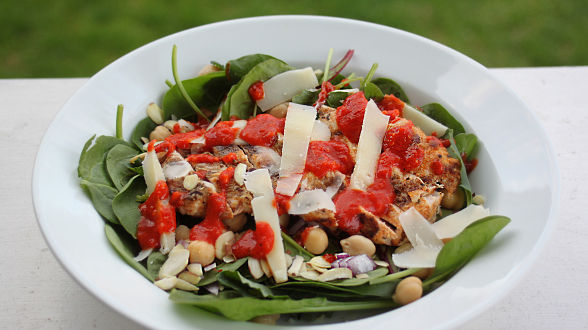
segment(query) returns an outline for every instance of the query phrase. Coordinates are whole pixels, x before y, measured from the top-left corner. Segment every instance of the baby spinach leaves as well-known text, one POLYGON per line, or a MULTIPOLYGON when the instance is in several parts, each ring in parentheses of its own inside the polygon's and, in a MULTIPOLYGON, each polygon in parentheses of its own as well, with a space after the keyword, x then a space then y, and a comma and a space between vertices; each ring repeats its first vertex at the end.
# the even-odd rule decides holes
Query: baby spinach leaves
POLYGON ((286 233, 282 232, 281 234, 284 246, 284 248, 285 252, 293 256, 296 255, 301 255, 304 259, 306 261, 310 260, 310 259, 315 256, 309 252, 301 246, 292 238, 288 235, 286 233))
POLYGON ((463 133, 457 135, 454 137, 457 149, 461 155, 465 155, 468 160, 474 159, 477 153, 478 149, 478 138, 473 134, 463 133))
POLYGON ((134 238, 136 238, 137 228, 139 222, 141 218, 141 214, 139 208, 140 203, 137 200, 137 196, 145 193, 146 189, 145 181, 142 176, 136 175, 124 186, 112 200, 112 208, 116 216, 125 230, 134 238))
POLYGON ((317 100, 320 92, 319 88, 315 90, 304 90, 292 98, 292 102, 295 103, 299 104, 308 105, 308 106, 313 105, 317 100))
POLYGON ((276 58, 272 56, 264 54, 253 54, 249 55, 246 55, 236 59, 228 61, 225 67, 227 78, 232 84, 236 83, 254 67, 258 64, 267 60, 276 58))
POLYGON ((423 113, 424 113, 431 118, 453 130, 454 134, 457 135, 465 132, 463 125, 457 120, 441 105, 437 103, 430 103, 432 104, 427 104, 420 107, 423 113))
POLYGON ((87 148, 84 149, 80 157, 78 168, 78 176, 83 179, 95 183, 110 186, 113 184, 107 172, 105 164, 105 158, 108 151, 117 144, 124 144, 128 145, 128 143, 115 137, 109 136, 99 136, 95 141, 93 137, 86 143, 87 148), (91 143, 94 140, 94 144, 92 146, 91 143))
POLYGON ((154 278, 142 264, 134 259, 135 254, 138 252, 139 248, 136 240, 132 239, 128 234, 108 224, 105 224, 105 231, 106 237, 110 244, 126 263, 136 270, 145 277, 151 281, 154 281, 154 278))
POLYGON ((250 96, 248 91, 250 86, 257 81, 264 81, 278 74, 293 69, 287 64, 280 60, 272 58, 259 63, 246 73, 238 83, 232 86, 228 93, 224 104, 222 108, 222 120, 227 120, 234 116, 238 118, 245 119, 249 118, 253 114, 254 103, 250 96))
POLYGON ((87 180, 81 179, 80 185, 89 196, 91 200, 94 207, 102 217, 112 223, 117 224, 119 223, 118 219, 115 214, 112 207, 112 199, 117 195, 117 190, 110 186, 98 183, 91 182, 87 180))
POLYGON ((136 149, 124 144, 118 144, 108 151, 105 161, 107 171, 116 189, 121 190, 136 173, 131 170, 131 165, 130 160, 138 154, 136 149))
POLYGON ((464 192, 466 199, 466 206, 472 204, 472 189, 468 179, 467 172, 464 161, 461 157, 460 153, 453 136, 453 130, 449 128, 446 134, 449 141, 450 141, 450 145, 447 149, 450 156, 456 159, 458 159, 461 165, 460 169, 460 173, 461 177, 459 186, 464 192))
POLYGON ((510 219, 506 217, 497 215, 483 218, 471 224, 459 234, 444 246, 437 257, 435 271, 425 283, 425 285, 429 285, 435 282, 442 281, 448 278, 460 269, 466 264, 485 246, 493 239, 495 235, 509 223, 510 219))
POLYGON ((247 258, 242 258, 230 263, 224 263, 219 265, 214 269, 206 272, 201 280, 197 285, 200 286, 204 286, 215 282, 218 280, 218 276, 221 272, 226 271, 236 271, 247 262, 247 258))
POLYGON ((274 297, 274 294, 270 288, 260 283, 251 280, 246 278, 236 271, 225 270, 218 274, 217 278, 220 284, 233 289, 242 295, 242 296, 251 297, 263 298, 274 297))
POLYGON ((378 86, 371 82, 367 82, 364 87, 363 90, 366 99, 372 99, 377 102, 384 98, 384 93, 380 90, 378 86))
POLYGON ((152 121, 148 116, 137 123, 131 134, 131 138, 130 140, 139 150, 143 151, 143 145, 145 144, 141 139, 142 136, 148 138, 151 131, 153 131, 157 125, 156 123, 152 121))
POLYGON ((159 271, 164 262, 167 260, 167 256, 158 251, 154 251, 148 256, 147 261, 147 270, 150 275, 152 279, 157 279, 159 275, 159 271))
POLYGON ((392 95, 407 103, 411 103, 408 97, 404 91, 401 86, 391 79, 381 77, 379 78, 374 78, 371 82, 379 88, 383 94, 388 95, 392 95))

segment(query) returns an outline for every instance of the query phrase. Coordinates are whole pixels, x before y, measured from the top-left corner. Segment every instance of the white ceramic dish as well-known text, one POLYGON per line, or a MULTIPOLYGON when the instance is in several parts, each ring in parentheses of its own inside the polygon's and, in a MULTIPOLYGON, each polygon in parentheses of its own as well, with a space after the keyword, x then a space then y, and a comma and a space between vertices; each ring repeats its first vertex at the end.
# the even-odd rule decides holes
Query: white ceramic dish
MULTIPOLYGON (((476 315, 506 294, 518 281, 536 258, 554 224, 558 204, 559 178, 553 150, 543 130, 534 116, 520 100, 481 65, 461 54, 430 40, 388 27, 353 20, 308 16, 275 16, 228 21, 195 28, 163 38, 138 49, 119 59, 92 77, 62 108, 44 136, 35 164, 33 184, 34 204, 40 226, 51 249, 63 265, 80 284, 112 308, 141 324, 151 328, 184 329, 259 328, 257 324, 232 322, 194 308, 173 305, 166 295, 126 264, 106 242, 103 222, 79 186, 76 169, 82 145, 93 134, 114 135, 115 109, 120 102, 125 105, 124 129, 127 138, 137 121, 145 116, 145 106, 152 101, 158 101, 167 88, 163 81, 172 78, 170 61, 172 45, 177 43, 181 79, 194 76, 202 66, 212 60, 222 62, 250 53, 268 53, 295 65, 310 64, 318 68, 322 66, 329 48, 335 48, 335 58, 342 56, 347 49, 355 49, 355 55, 346 71, 364 75, 374 61, 379 63, 378 75, 392 78, 402 85, 414 104, 419 105, 435 101, 443 104, 484 142, 478 165, 471 178, 475 191, 486 196, 492 213, 510 216, 513 221, 471 263, 440 288, 413 304, 368 318, 337 324, 340 329, 364 328, 382 329, 397 325, 405 329, 455 326, 476 315)), ((310 326, 323 329, 325 325, 310 326)))

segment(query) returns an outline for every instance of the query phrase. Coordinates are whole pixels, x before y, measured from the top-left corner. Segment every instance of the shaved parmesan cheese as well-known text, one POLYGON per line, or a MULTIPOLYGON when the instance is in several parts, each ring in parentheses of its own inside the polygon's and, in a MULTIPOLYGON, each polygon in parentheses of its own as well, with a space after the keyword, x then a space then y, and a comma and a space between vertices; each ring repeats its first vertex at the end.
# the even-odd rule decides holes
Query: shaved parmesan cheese
POLYGON ((290 206, 288 210, 289 214, 297 215, 306 214, 313 211, 321 209, 327 209, 335 212, 335 206, 330 196, 326 192, 321 189, 314 189, 301 192, 295 195, 290 201, 290 206))
POLYGON ((437 236, 441 239, 454 237, 473 222, 490 215, 489 209, 482 207, 484 206, 471 204, 469 206, 460 211, 446 217, 436 222, 432 226, 437 236))
POLYGON ((281 194, 291 196, 295 193, 303 173, 306 161, 308 148, 317 112, 313 107, 293 103, 289 103, 285 124, 282 153, 280 168, 280 177, 278 181, 276 191, 281 194))
POLYGON ((233 128, 238 128, 239 130, 236 135, 236 137, 234 141, 233 140, 233 144, 238 145, 247 145, 248 143, 240 138, 239 138, 241 130, 243 130, 247 124, 247 120, 235 120, 233 123, 233 128))
POLYGON ((165 180, 165 176, 155 150, 151 150, 146 154, 145 158, 142 163, 144 173, 144 177, 146 182, 147 188, 146 192, 149 196, 153 191, 158 181, 165 180))
POLYGON ((423 130, 426 135, 431 135, 435 133, 440 137, 444 135, 448 128, 440 123, 431 118, 420 111, 416 109, 405 103, 402 111, 403 117, 410 120, 417 126, 423 130))
POLYGON ((271 251, 267 254, 266 259, 272 275, 277 283, 285 282, 288 278, 287 272, 286 261, 284 255, 284 249, 278 215, 275 205, 273 189, 269 173, 267 169, 260 169, 255 171, 251 172, 246 175, 245 182, 246 188, 255 196, 251 202, 254 217, 256 222, 267 222, 272 228, 274 235, 274 243, 271 251))
POLYGON ((303 91, 303 90, 316 87, 319 83, 313 70, 310 66, 302 69, 287 71, 279 74, 269 79, 263 83, 264 97, 256 103, 262 111, 266 111, 271 108, 279 104, 290 100, 296 95, 303 91))
POLYGON ((315 120, 311 136, 311 141, 329 141, 331 138, 331 132, 327 124, 319 120, 315 120))
POLYGON ((386 132, 389 116, 383 115, 373 100, 369 100, 365 112, 357 150, 356 163, 350 181, 350 187, 353 189, 364 190, 374 182, 378 159, 380 155, 383 138, 386 132))
POLYGON ((392 255, 393 263, 399 267, 405 268, 422 267, 434 267, 437 256, 444 244, 436 235, 431 224, 413 207, 399 215, 399 220, 405 232, 408 239, 414 248, 403 253, 392 255))

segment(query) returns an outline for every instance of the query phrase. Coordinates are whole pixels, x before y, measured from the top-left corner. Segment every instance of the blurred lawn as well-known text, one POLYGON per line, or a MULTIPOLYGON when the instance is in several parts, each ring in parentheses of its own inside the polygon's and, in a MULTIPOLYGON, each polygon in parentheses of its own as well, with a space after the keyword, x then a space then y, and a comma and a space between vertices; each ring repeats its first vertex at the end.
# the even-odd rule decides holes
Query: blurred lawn
POLYGON ((282 14, 308 14, 347 17, 383 24, 412 32, 430 38, 462 52, 489 67, 583 65, 588 65, 588 44, 585 39, 588 28, 588 0, 555 1, 535 0, 427 1, 327 1, 307 0, 273 1, 251 0, 165 0, 119 0, 91 1, 63 0, 51 1, 29 0, 0 0, 0 77, 58 77, 89 76, 122 55, 146 43, 172 33, 203 24, 240 17, 282 14))

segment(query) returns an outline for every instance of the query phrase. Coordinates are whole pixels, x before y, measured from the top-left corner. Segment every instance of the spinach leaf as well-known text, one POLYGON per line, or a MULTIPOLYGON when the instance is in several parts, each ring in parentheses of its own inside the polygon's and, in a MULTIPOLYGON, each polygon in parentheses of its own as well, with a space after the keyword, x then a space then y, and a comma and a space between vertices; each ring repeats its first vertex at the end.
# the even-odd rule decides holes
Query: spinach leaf
POLYGON ((218 282, 226 287, 229 287, 240 293, 242 296, 264 298, 272 297, 275 295, 270 288, 262 284, 248 279, 242 276, 239 272, 235 271, 229 271, 225 270, 218 274, 218 282))
POLYGON ((154 122, 148 117, 146 117, 137 123, 135 127, 132 132, 130 141, 141 151, 143 151, 143 147, 144 143, 140 138, 143 137, 149 138, 150 132, 154 130, 158 125, 154 122))
POLYGON ((154 281, 154 279, 145 267, 140 263, 134 259, 135 253, 140 249, 138 246, 137 241, 133 239, 124 232, 116 229, 112 226, 106 223, 105 226, 105 231, 106 237, 110 244, 126 263, 136 270, 145 277, 151 281, 154 281))
POLYGON ((92 203, 94 207, 102 217, 111 222, 115 224, 119 224, 118 219, 115 214, 112 207, 112 201, 117 194, 117 190, 107 185, 92 182, 82 179, 80 185, 89 196, 92 203))
POLYGON ((244 76, 255 66, 260 63, 270 59, 277 59, 274 57, 269 55, 263 54, 252 54, 250 55, 246 55, 236 59, 228 61, 226 65, 227 75, 228 80, 233 83, 236 83, 244 76))
MULTIPOLYGON (((183 80, 182 83, 188 94, 195 104, 202 108, 215 109, 217 108, 229 87, 225 74, 221 71, 213 72, 187 80, 183 80)), ((164 119, 170 119, 173 114, 178 118, 190 119, 196 117, 196 113, 186 101, 182 95, 177 85, 173 85, 165 94, 163 100, 163 107, 164 119)))
POLYGON ((377 78, 372 80, 371 82, 376 85, 380 89, 383 94, 388 95, 392 95, 407 103, 411 103, 408 97, 404 91, 401 86, 391 79, 380 77, 382 78, 377 78))
POLYGON ((198 286, 204 286, 215 282, 218 280, 218 276, 221 272, 226 271, 236 271, 247 262, 247 258, 242 258, 230 263, 224 263, 219 265, 214 269, 204 273, 203 277, 197 285, 198 286))
POLYGON ((321 90, 303 90, 303 91, 293 97, 292 100, 293 103, 301 104, 310 106, 314 104, 318 99, 319 94, 321 90))
POLYGON ((136 238, 138 224, 141 218, 141 214, 138 208, 140 204, 137 200, 137 196, 145 193, 146 189, 146 185, 142 176, 136 175, 128 182, 112 200, 112 208, 116 216, 125 230, 134 238, 136 238))
POLYGON ((472 193, 471 186, 468 179, 465 165, 461 157, 453 136, 453 130, 448 128, 446 135, 451 144, 447 149, 450 156, 454 158, 459 160, 461 165, 460 172, 461 179, 459 187, 463 190, 466 201, 466 207, 472 203, 472 193))
POLYGON ((301 246, 293 239, 288 235, 283 232, 281 233, 285 252, 293 256, 297 255, 301 255, 304 259, 306 261, 310 260, 310 259, 315 256, 309 252, 301 246))
POLYGON ((377 102, 381 100, 384 96, 383 92, 380 90, 378 86, 371 82, 367 82, 364 87, 363 89, 366 99, 372 99, 377 102))
POLYGON ((336 108, 342 105, 343 101, 350 95, 353 93, 345 90, 336 90, 331 92, 330 92, 327 97, 327 104, 331 107, 336 108))
POLYGON ((222 120, 227 120, 234 116, 243 119, 247 119, 252 115, 254 103, 250 96, 248 91, 250 86, 257 81, 264 81, 278 74, 293 69, 288 64, 276 59, 268 59, 256 65, 246 74, 242 78, 238 84, 232 86, 228 94, 222 110, 222 120))
POLYGON ((91 182, 108 186, 114 186, 106 170, 105 161, 106 155, 109 150, 116 145, 121 144, 129 145, 124 141, 111 136, 99 136, 94 142, 92 146, 88 148, 86 147, 91 140, 86 143, 80 157, 78 168, 78 176, 83 179, 91 182))
POLYGON ((495 215, 486 217, 471 224, 467 227, 459 234, 447 243, 441 250, 437 258, 434 272, 429 279, 425 281, 424 285, 427 286, 433 283, 445 280, 459 270, 466 264, 485 246, 492 240, 494 236, 510 222, 510 218, 495 215))
POLYGON ((293 299, 259 299, 251 297, 242 297, 238 298, 224 299, 211 295, 200 295, 173 289, 169 296, 175 303, 192 305, 214 313, 223 315, 229 319, 243 321, 248 320, 260 315, 292 313, 313 312, 343 311, 364 309, 389 308, 398 306, 391 299, 383 300, 379 299, 375 300, 355 301, 332 301, 325 298, 311 298, 295 300, 293 299))
POLYGON ((130 159, 138 155, 137 149, 121 144, 117 144, 107 154, 105 163, 107 171, 116 189, 121 190, 136 173, 131 169, 130 159))
POLYGON ((158 251, 154 251, 148 256, 147 261, 147 270, 150 275, 152 279, 157 279, 159 275, 159 271, 164 262, 167 260, 167 256, 158 251))
POLYGON ((455 135, 457 135, 466 132, 462 124, 456 119, 441 105, 437 103, 431 103, 420 107, 423 113, 438 122, 444 125, 453 130, 455 135))
POLYGON ((478 142, 477 138, 474 134, 462 133, 458 134, 454 137, 456 146, 460 154, 465 154, 467 159, 470 160, 474 159, 477 153, 478 149, 478 142))

